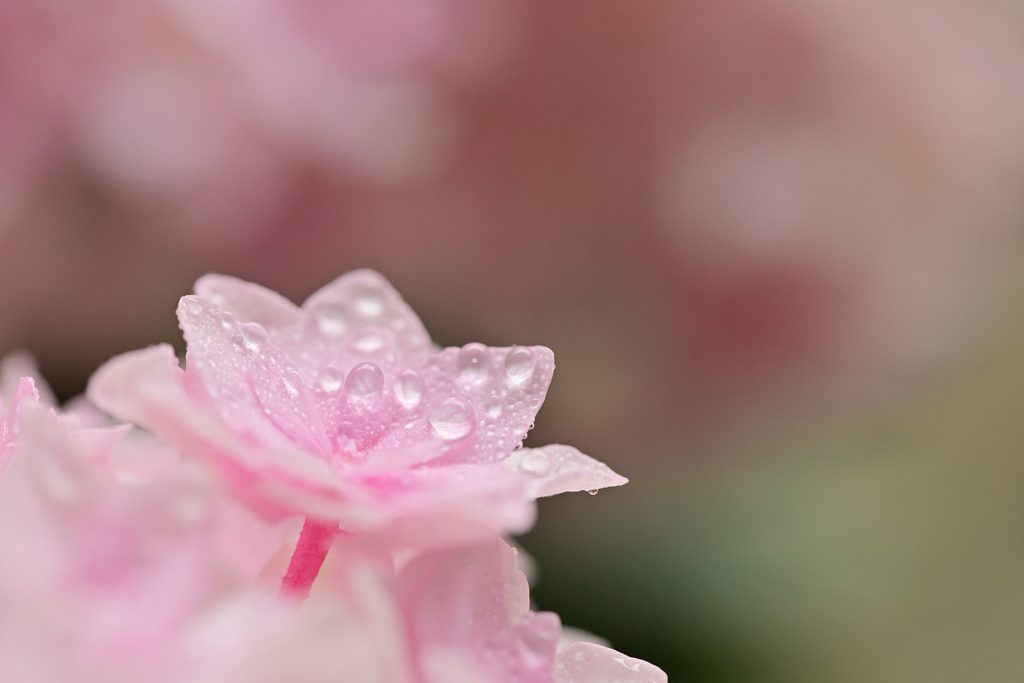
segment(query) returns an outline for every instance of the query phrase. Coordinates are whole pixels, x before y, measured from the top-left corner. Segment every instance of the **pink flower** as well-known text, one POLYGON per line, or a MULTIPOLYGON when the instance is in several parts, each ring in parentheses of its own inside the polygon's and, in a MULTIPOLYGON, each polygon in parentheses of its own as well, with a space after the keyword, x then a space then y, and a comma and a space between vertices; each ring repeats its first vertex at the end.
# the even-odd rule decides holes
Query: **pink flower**
MULTIPOLYGON (((149 479, 121 477, 113 463, 118 456, 133 460, 151 457, 150 447, 163 448, 150 437, 123 443, 128 427, 84 427, 76 414, 59 414, 36 398, 23 396, 11 425, 18 434, 9 465, 0 476, 0 677, 4 681, 141 680, 147 672, 162 671, 171 664, 166 646, 216 592, 218 582, 225 584, 210 541, 213 483, 193 466, 176 468, 149 479)), ((21 387, 33 387, 32 378, 23 378, 21 387)), ((167 680, 156 674, 146 680, 167 680)))
POLYGON ((515 568, 515 552, 497 537, 469 546, 422 554, 397 569, 389 554, 359 552, 360 537, 341 537, 324 573, 303 608, 224 572, 217 558, 218 490, 200 468, 173 459, 147 477, 129 465, 134 461, 166 458, 152 438, 124 427, 83 427, 89 414, 59 413, 33 398, 22 401, 16 419, 19 435, 15 457, 0 481, 0 679, 20 683, 135 683, 289 683, 296 680, 357 680, 369 683, 598 683, 613 680, 665 683, 660 670, 599 646, 575 642, 556 653, 561 627, 555 614, 530 612, 527 578, 515 568))
POLYGON ((300 309, 272 291, 228 277, 209 275, 196 282, 196 295, 183 297, 177 313, 189 347, 183 372, 169 346, 154 347, 115 358, 97 372, 90 383, 89 398, 116 417, 137 423, 181 450, 216 463, 235 493, 271 519, 301 513, 349 532, 388 531, 393 542, 420 547, 525 531, 534 521, 534 497, 621 484, 627 480, 567 445, 517 451, 544 397, 554 369, 552 351, 541 346, 492 348, 479 344, 441 350, 433 346, 419 319, 378 273, 356 270, 313 294, 300 309))
MULTIPOLYGON (((197 464, 182 461, 147 434, 121 427, 94 426, 98 416, 85 404, 59 413, 25 376, 7 420, 13 453, 0 485, 0 679, 20 683, 137 683, 289 683, 296 680, 357 680, 369 683, 597 683, 614 680, 665 683, 659 669, 594 644, 572 643, 556 653, 562 628, 556 614, 530 612, 527 578, 515 566, 515 551, 498 538, 416 556, 403 564, 379 547, 365 551, 366 536, 340 536, 324 572, 302 609, 229 571, 218 551, 226 510, 216 484, 197 464)), ((4 362, 0 394, 12 389, 12 371, 26 368, 15 359, 4 362)))
POLYGON ((609 648, 590 643, 574 642, 559 648, 561 624, 555 613, 529 611, 529 589, 525 575, 515 567, 516 551, 496 537, 470 546, 427 553, 404 565, 390 579, 386 571, 367 572, 367 564, 341 562, 325 568, 322 590, 313 590, 312 604, 329 596, 348 595, 349 599, 369 602, 377 595, 377 608, 363 612, 376 614, 366 621, 377 625, 377 632, 386 632, 388 623, 401 625, 401 633, 391 635, 390 661, 397 680, 416 680, 433 683, 454 681, 508 683, 606 683, 665 683, 665 674, 655 666, 625 656, 609 648))

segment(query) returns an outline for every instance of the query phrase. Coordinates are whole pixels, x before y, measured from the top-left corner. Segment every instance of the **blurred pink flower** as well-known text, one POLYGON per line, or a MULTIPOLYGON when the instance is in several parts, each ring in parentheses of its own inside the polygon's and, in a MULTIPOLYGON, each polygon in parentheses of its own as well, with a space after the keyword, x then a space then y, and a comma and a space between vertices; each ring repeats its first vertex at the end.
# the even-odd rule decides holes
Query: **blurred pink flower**
POLYGON ((668 677, 658 668, 594 643, 572 642, 558 649, 561 626, 557 614, 529 611, 529 590, 525 575, 515 568, 515 551, 498 538, 476 546, 427 554, 410 563, 398 574, 397 589, 410 640, 410 647, 419 663, 424 680, 432 682, 474 680, 525 683, 613 683, 665 683, 668 677))
POLYGON ((206 276, 196 283, 196 295, 182 298, 177 312, 188 343, 187 368, 182 372, 169 346, 159 346, 115 358, 95 373, 88 396, 115 417, 137 423, 183 451, 215 462, 240 498, 273 519, 299 513, 326 524, 302 544, 322 546, 334 530, 387 532, 394 543, 423 547, 527 530, 534 520, 534 497, 618 485, 627 481, 603 465, 565 445, 518 451, 544 397, 554 369, 552 351, 540 346, 491 348, 478 344, 440 350, 433 347, 419 319, 382 277, 371 271, 355 271, 315 292, 300 309, 268 289, 223 276, 206 276))
POLYGON ((436 176, 451 160, 463 123, 457 93, 466 86, 478 88, 503 65, 516 11, 504 0, 483 6, 463 0, 393 0, 386 2, 317 3, 304 0, 214 1, 160 0, 148 3, 72 4, 58 37, 73 48, 60 55, 63 70, 74 74, 65 102, 50 108, 61 114, 68 134, 62 141, 65 158, 87 171, 116 205, 177 240, 214 252, 249 246, 279 226, 285 215, 303 209, 294 205, 312 176, 322 175, 333 188, 406 185, 436 176))
MULTIPOLYGON (((368 683, 597 683, 614 680, 665 683, 661 670, 597 645, 574 643, 557 652, 562 627, 556 614, 530 612, 527 578, 515 566, 515 551, 498 538, 420 555, 396 564, 389 552, 365 552, 363 536, 341 536, 309 600, 302 605, 278 597, 223 564, 218 530, 225 512, 217 485, 198 465, 180 460, 150 436, 124 427, 95 426, 103 417, 83 402, 62 413, 32 391, 34 381, 29 376, 18 382, 20 394, 5 424, 18 435, 12 460, 0 480, 0 679, 17 683, 137 683, 290 683, 296 680, 356 680, 368 683)), ((0 391, 7 393, 18 359, 5 362, 0 391)))
MULTIPOLYGON (((213 482, 193 466, 163 468, 159 477, 134 477, 130 465, 121 473, 113 462, 121 457, 126 464, 162 457, 161 446, 150 437, 124 443, 129 427, 89 427, 90 416, 57 412, 44 400, 22 396, 14 420, 17 439, 10 465, 0 478, 0 679, 14 681, 142 680, 149 671, 155 681, 176 665, 167 648, 203 605, 229 584, 210 540, 213 482)), ((24 377, 20 386, 31 389, 34 380, 24 377)))
POLYGON ((48 3, 29 0, 4 0, 0 5, 0 234, 19 223, 37 188, 42 168, 53 145, 67 78, 61 67, 68 51, 55 28, 59 13, 48 3))

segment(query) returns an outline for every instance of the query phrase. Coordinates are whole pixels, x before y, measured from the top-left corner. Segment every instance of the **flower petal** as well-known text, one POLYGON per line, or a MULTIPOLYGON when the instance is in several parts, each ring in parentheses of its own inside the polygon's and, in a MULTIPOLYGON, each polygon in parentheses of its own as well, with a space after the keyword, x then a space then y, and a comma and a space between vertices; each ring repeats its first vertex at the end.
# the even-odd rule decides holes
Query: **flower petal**
POLYGON ((283 328, 297 323, 302 315, 300 309, 280 294, 256 284, 247 282, 233 277, 216 274, 209 274, 202 277, 196 282, 194 290, 197 295, 209 300, 225 311, 231 312, 239 321, 259 323, 268 329, 283 328))
POLYGON ((593 643, 578 641, 565 646, 558 652, 554 672, 554 683, 667 683, 667 675, 658 667, 642 660, 629 657, 607 647, 593 643))
POLYGON ((288 400, 283 374, 288 370, 287 360, 268 339, 266 329, 258 323, 242 323, 212 302, 199 296, 185 296, 178 305, 178 315, 189 349, 187 357, 188 372, 198 378, 211 405, 236 432, 269 446, 282 445, 287 439, 300 444, 315 453, 322 452, 323 434, 313 429, 315 412, 302 410, 307 406, 288 400))
POLYGON ((523 613, 528 594, 525 576, 514 568, 514 552, 500 538, 471 547, 431 553, 418 558, 403 569, 398 578, 398 595, 407 621, 412 646, 420 653, 456 651, 470 656, 478 667, 492 674, 492 680, 544 683, 550 682, 560 626, 558 616, 551 613, 523 613))
POLYGON ((433 355, 420 372, 425 385, 424 400, 432 427, 443 439, 459 433, 446 432, 443 416, 435 421, 435 412, 442 403, 454 397, 458 401, 463 401, 469 427, 465 434, 472 436, 463 440, 452 439, 452 450, 456 450, 462 461, 491 462, 501 459, 521 444, 530 428, 544 399, 554 371, 554 359, 552 351, 544 346, 522 347, 487 347, 481 344, 469 344, 460 348, 447 348, 433 355))
POLYGON ((117 356, 100 368, 90 380, 87 396, 100 407, 120 419, 136 423, 187 454, 201 453, 213 460, 239 495, 270 517, 286 516, 301 508, 326 519, 344 519, 357 526, 373 522, 370 513, 352 502, 361 496, 336 478, 326 463, 301 449, 280 443, 269 449, 265 444, 256 448, 229 428, 215 413, 205 409, 185 392, 185 377, 170 346, 161 345, 117 356))
POLYGON ((306 300, 302 307, 311 318, 312 326, 325 342, 336 345, 341 344, 374 353, 375 338, 359 336, 385 332, 393 341, 394 354, 402 361, 403 367, 415 367, 425 362, 430 350, 430 338, 418 317, 386 279, 375 271, 364 269, 345 274, 317 291, 306 300))
POLYGON ((504 460, 505 467, 521 473, 529 478, 529 491, 534 498, 545 497, 567 492, 588 491, 626 484, 628 480, 613 471, 603 463, 583 454, 574 447, 557 444, 553 444, 539 448, 524 448, 514 452, 504 460))

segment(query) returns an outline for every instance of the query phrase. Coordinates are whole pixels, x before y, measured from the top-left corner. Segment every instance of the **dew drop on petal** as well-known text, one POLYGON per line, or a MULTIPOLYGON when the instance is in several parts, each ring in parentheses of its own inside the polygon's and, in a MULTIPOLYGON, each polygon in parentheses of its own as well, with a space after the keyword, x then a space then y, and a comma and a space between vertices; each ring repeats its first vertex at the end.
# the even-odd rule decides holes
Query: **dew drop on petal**
POLYGON ((382 334, 378 330, 372 329, 363 330, 351 340, 350 345, 352 349, 364 353, 372 353, 381 349, 385 344, 385 340, 382 334))
POLYGON ((471 406, 459 397, 450 397, 434 404, 429 411, 428 420, 436 435, 444 441, 453 441, 463 438, 472 432, 475 426, 475 420, 471 406))
POLYGON ((527 452, 522 458, 520 462, 520 469, 528 473, 536 475, 541 475, 546 474, 550 467, 550 462, 548 456, 542 451, 537 450, 527 452))
POLYGON ((494 419, 498 418, 502 414, 504 406, 502 399, 497 396, 492 396, 485 405, 486 414, 491 418, 494 419))
POLYGON ((247 349, 244 338, 241 334, 235 334, 231 337, 231 341, 234 346, 240 350, 245 350, 247 349))
POLYGON ((518 346, 512 349, 507 355, 505 361, 505 372, 510 382, 518 384, 524 382, 529 379, 533 372, 535 363, 533 353, 529 348, 518 346))
POLYGON ((597 495, 598 491, 597 489, 592 489, 587 491, 588 494, 594 496, 592 495, 597 495))
POLYGON ((356 313, 363 318, 378 318, 384 311, 384 301, 382 296, 378 291, 372 290, 364 290, 355 295, 353 305, 356 313))
POLYGON ((226 311, 221 314, 220 319, 221 325, 225 330, 229 330, 233 328, 236 323, 236 319, 232 313, 226 311))
POLYGON ((345 390, 350 396, 358 398, 368 398, 376 396, 382 392, 384 380, 383 373, 379 367, 371 363, 361 363, 353 368, 349 373, 345 381, 345 390))
POLYGON ((473 383, 481 382, 487 378, 489 366, 489 356, 488 349, 485 345, 478 343, 471 343, 466 345, 459 351, 458 364, 461 378, 473 383))
POLYGON ((327 366, 320 374, 318 378, 318 383, 321 390, 328 393, 333 393, 338 391, 341 387, 343 383, 342 373, 336 366, 327 366))
POLYGON ((265 328, 258 323, 245 323, 240 326, 241 334, 243 338, 245 346, 251 351, 256 352, 267 341, 267 332, 265 328))
POLYGON ((639 672, 641 661, 635 659, 623 656, 618 657, 612 657, 613 661, 617 662, 627 669, 634 672, 639 672))
POLYGON ((325 303, 318 307, 314 314, 317 327, 320 333, 328 337, 335 338, 342 336, 347 330, 347 324, 344 313, 340 306, 330 303, 325 303))
POLYGON ((422 380, 416 372, 412 370, 406 370, 399 374, 395 381, 394 389, 396 398, 402 406, 408 409, 414 408, 420 403, 424 389, 424 385, 422 380))
POLYGON ((291 370, 284 373, 282 378, 286 390, 290 396, 294 397, 298 396, 304 385, 304 379, 301 373, 295 370, 291 370))

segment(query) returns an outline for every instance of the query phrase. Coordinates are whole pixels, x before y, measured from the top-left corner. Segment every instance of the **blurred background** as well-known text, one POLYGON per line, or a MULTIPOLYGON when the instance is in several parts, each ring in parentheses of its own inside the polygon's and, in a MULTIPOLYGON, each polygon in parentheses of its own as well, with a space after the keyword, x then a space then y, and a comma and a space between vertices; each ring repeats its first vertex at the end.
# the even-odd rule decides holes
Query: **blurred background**
POLYGON ((624 488, 542 501, 539 525, 520 542, 540 563, 535 603, 665 669, 673 681, 962 682, 1024 681, 1024 168, 1024 4, 1005 0, 723 0, 709 4, 671 0, 0 0, 0 348, 30 350, 62 399, 81 393, 92 370, 115 353, 166 340, 182 347, 173 308, 197 277, 212 270, 256 281, 298 301, 353 267, 373 267, 393 281, 440 344, 544 344, 554 349, 559 368, 529 444, 571 443, 632 479, 624 488))

